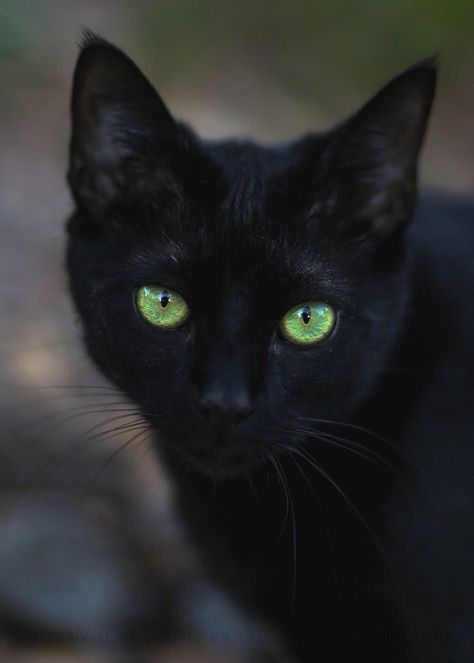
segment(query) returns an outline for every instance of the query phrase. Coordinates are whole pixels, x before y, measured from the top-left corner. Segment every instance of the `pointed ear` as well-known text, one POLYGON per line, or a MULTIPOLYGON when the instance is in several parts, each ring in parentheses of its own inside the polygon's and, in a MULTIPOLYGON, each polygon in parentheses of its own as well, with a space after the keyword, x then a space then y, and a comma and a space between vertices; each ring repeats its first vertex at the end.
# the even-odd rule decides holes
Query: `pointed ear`
POLYGON ((176 124, 155 90, 134 63, 119 49, 90 33, 86 33, 74 75, 71 109, 72 117, 72 133, 68 179, 77 206, 92 214, 98 213, 118 195, 130 186, 140 187, 145 175, 164 164, 173 152, 177 141, 177 131, 176 124))
POLYGON ((436 63, 431 59, 419 63, 404 72, 390 82, 357 113, 335 131, 335 137, 328 151, 325 171, 336 188, 338 199, 345 209, 343 224, 345 232, 352 236, 387 237, 407 224, 411 217, 416 200, 417 163, 434 95, 436 80, 436 63))

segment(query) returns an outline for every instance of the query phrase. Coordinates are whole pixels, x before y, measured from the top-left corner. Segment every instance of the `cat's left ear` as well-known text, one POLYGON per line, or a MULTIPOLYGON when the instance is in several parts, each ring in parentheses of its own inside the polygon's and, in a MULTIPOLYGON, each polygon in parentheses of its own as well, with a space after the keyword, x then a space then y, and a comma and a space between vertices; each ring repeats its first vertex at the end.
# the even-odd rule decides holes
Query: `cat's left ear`
POLYGON ((69 181, 73 195, 78 206, 92 215, 99 215, 111 201, 128 187, 140 188, 140 184, 148 181, 154 170, 163 166, 175 150, 177 142, 177 126, 169 112, 152 86, 131 59, 113 45, 91 33, 86 33, 75 71, 71 106, 72 122, 72 134, 70 152, 69 181))
POLYGON ((436 62, 432 59, 418 63, 391 81, 356 114, 335 130, 334 138, 326 156, 326 171, 337 190, 336 197, 345 210, 340 221, 346 234, 353 236, 387 237, 405 226, 412 216, 416 200, 417 163, 434 95, 436 82, 436 62))

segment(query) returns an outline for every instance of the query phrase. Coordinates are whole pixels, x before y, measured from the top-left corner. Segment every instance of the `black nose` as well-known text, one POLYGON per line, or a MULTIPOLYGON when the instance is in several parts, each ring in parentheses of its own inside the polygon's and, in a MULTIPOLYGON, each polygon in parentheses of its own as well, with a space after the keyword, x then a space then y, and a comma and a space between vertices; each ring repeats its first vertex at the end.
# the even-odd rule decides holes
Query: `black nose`
POLYGON ((198 403, 198 407, 201 412, 212 425, 220 430, 229 430, 249 416, 254 411, 251 402, 247 398, 242 396, 232 400, 220 398, 218 393, 213 395, 208 394, 202 396, 198 403))

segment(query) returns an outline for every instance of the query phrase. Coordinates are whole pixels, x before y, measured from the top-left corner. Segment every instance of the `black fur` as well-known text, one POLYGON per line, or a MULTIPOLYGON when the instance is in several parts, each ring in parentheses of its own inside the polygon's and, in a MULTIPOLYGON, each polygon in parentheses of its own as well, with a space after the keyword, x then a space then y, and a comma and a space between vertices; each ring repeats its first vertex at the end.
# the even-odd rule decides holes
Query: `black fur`
POLYGON ((69 181, 77 208, 69 223, 68 265, 72 294, 82 318, 88 350, 102 372, 136 402, 157 431, 156 444, 174 480, 183 517, 208 567, 239 601, 283 629, 301 661, 342 661, 358 655, 366 661, 472 661, 468 625, 473 620, 472 433, 472 355, 473 307, 467 286, 472 285, 472 206, 436 197, 421 203, 415 223, 406 229, 415 208, 417 161, 434 93, 436 70, 433 60, 421 62, 394 79, 356 114, 326 134, 310 134, 290 143, 265 146, 245 140, 205 141, 173 119, 150 84, 126 55, 105 41, 88 34, 76 68, 72 104, 73 127, 69 181), (327 301, 337 310, 336 330, 323 342, 307 349, 290 344, 277 333, 279 319, 290 307, 306 300, 327 301), (192 312, 189 323, 173 332, 157 331, 138 317, 134 301, 137 288, 156 282, 182 293, 192 312))

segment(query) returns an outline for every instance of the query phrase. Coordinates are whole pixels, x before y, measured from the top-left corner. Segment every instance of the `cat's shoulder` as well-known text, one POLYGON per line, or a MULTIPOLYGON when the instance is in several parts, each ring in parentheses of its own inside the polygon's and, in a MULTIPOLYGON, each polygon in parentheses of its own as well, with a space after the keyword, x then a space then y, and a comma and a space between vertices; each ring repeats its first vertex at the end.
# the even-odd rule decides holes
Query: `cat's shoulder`
POLYGON ((474 283, 474 198, 460 195, 436 193, 427 193, 420 196, 417 212, 409 230, 409 238, 414 251, 415 260, 412 296, 412 313, 414 324, 411 333, 418 337, 420 348, 425 348, 428 363, 434 363, 434 356, 455 359, 464 369, 474 366, 474 355, 472 347, 472 338, 474 334, 474 299, 471 294, 474 283))
POLYGON ((440 265, 453 261, 474 273, 474 262, 472 258, 474 247, 474 197, 466 195, 458 195, 446 193, 428 192, 420 196, 414 221, 410 230, 412 240, 420 251, 438 261, 440 265))
POLYGON ((471 289, 474 283, 474 196, 434 193, 427 193, 420 196, 414 220, 409 231, 410 240, 416 251, 420 265, 427 283, 440 293, 444 293, 447 299, 461 307, 465 321, 468 310, 473 314, 468 316, 470 324, 474 327, 474 302, 471 289))

